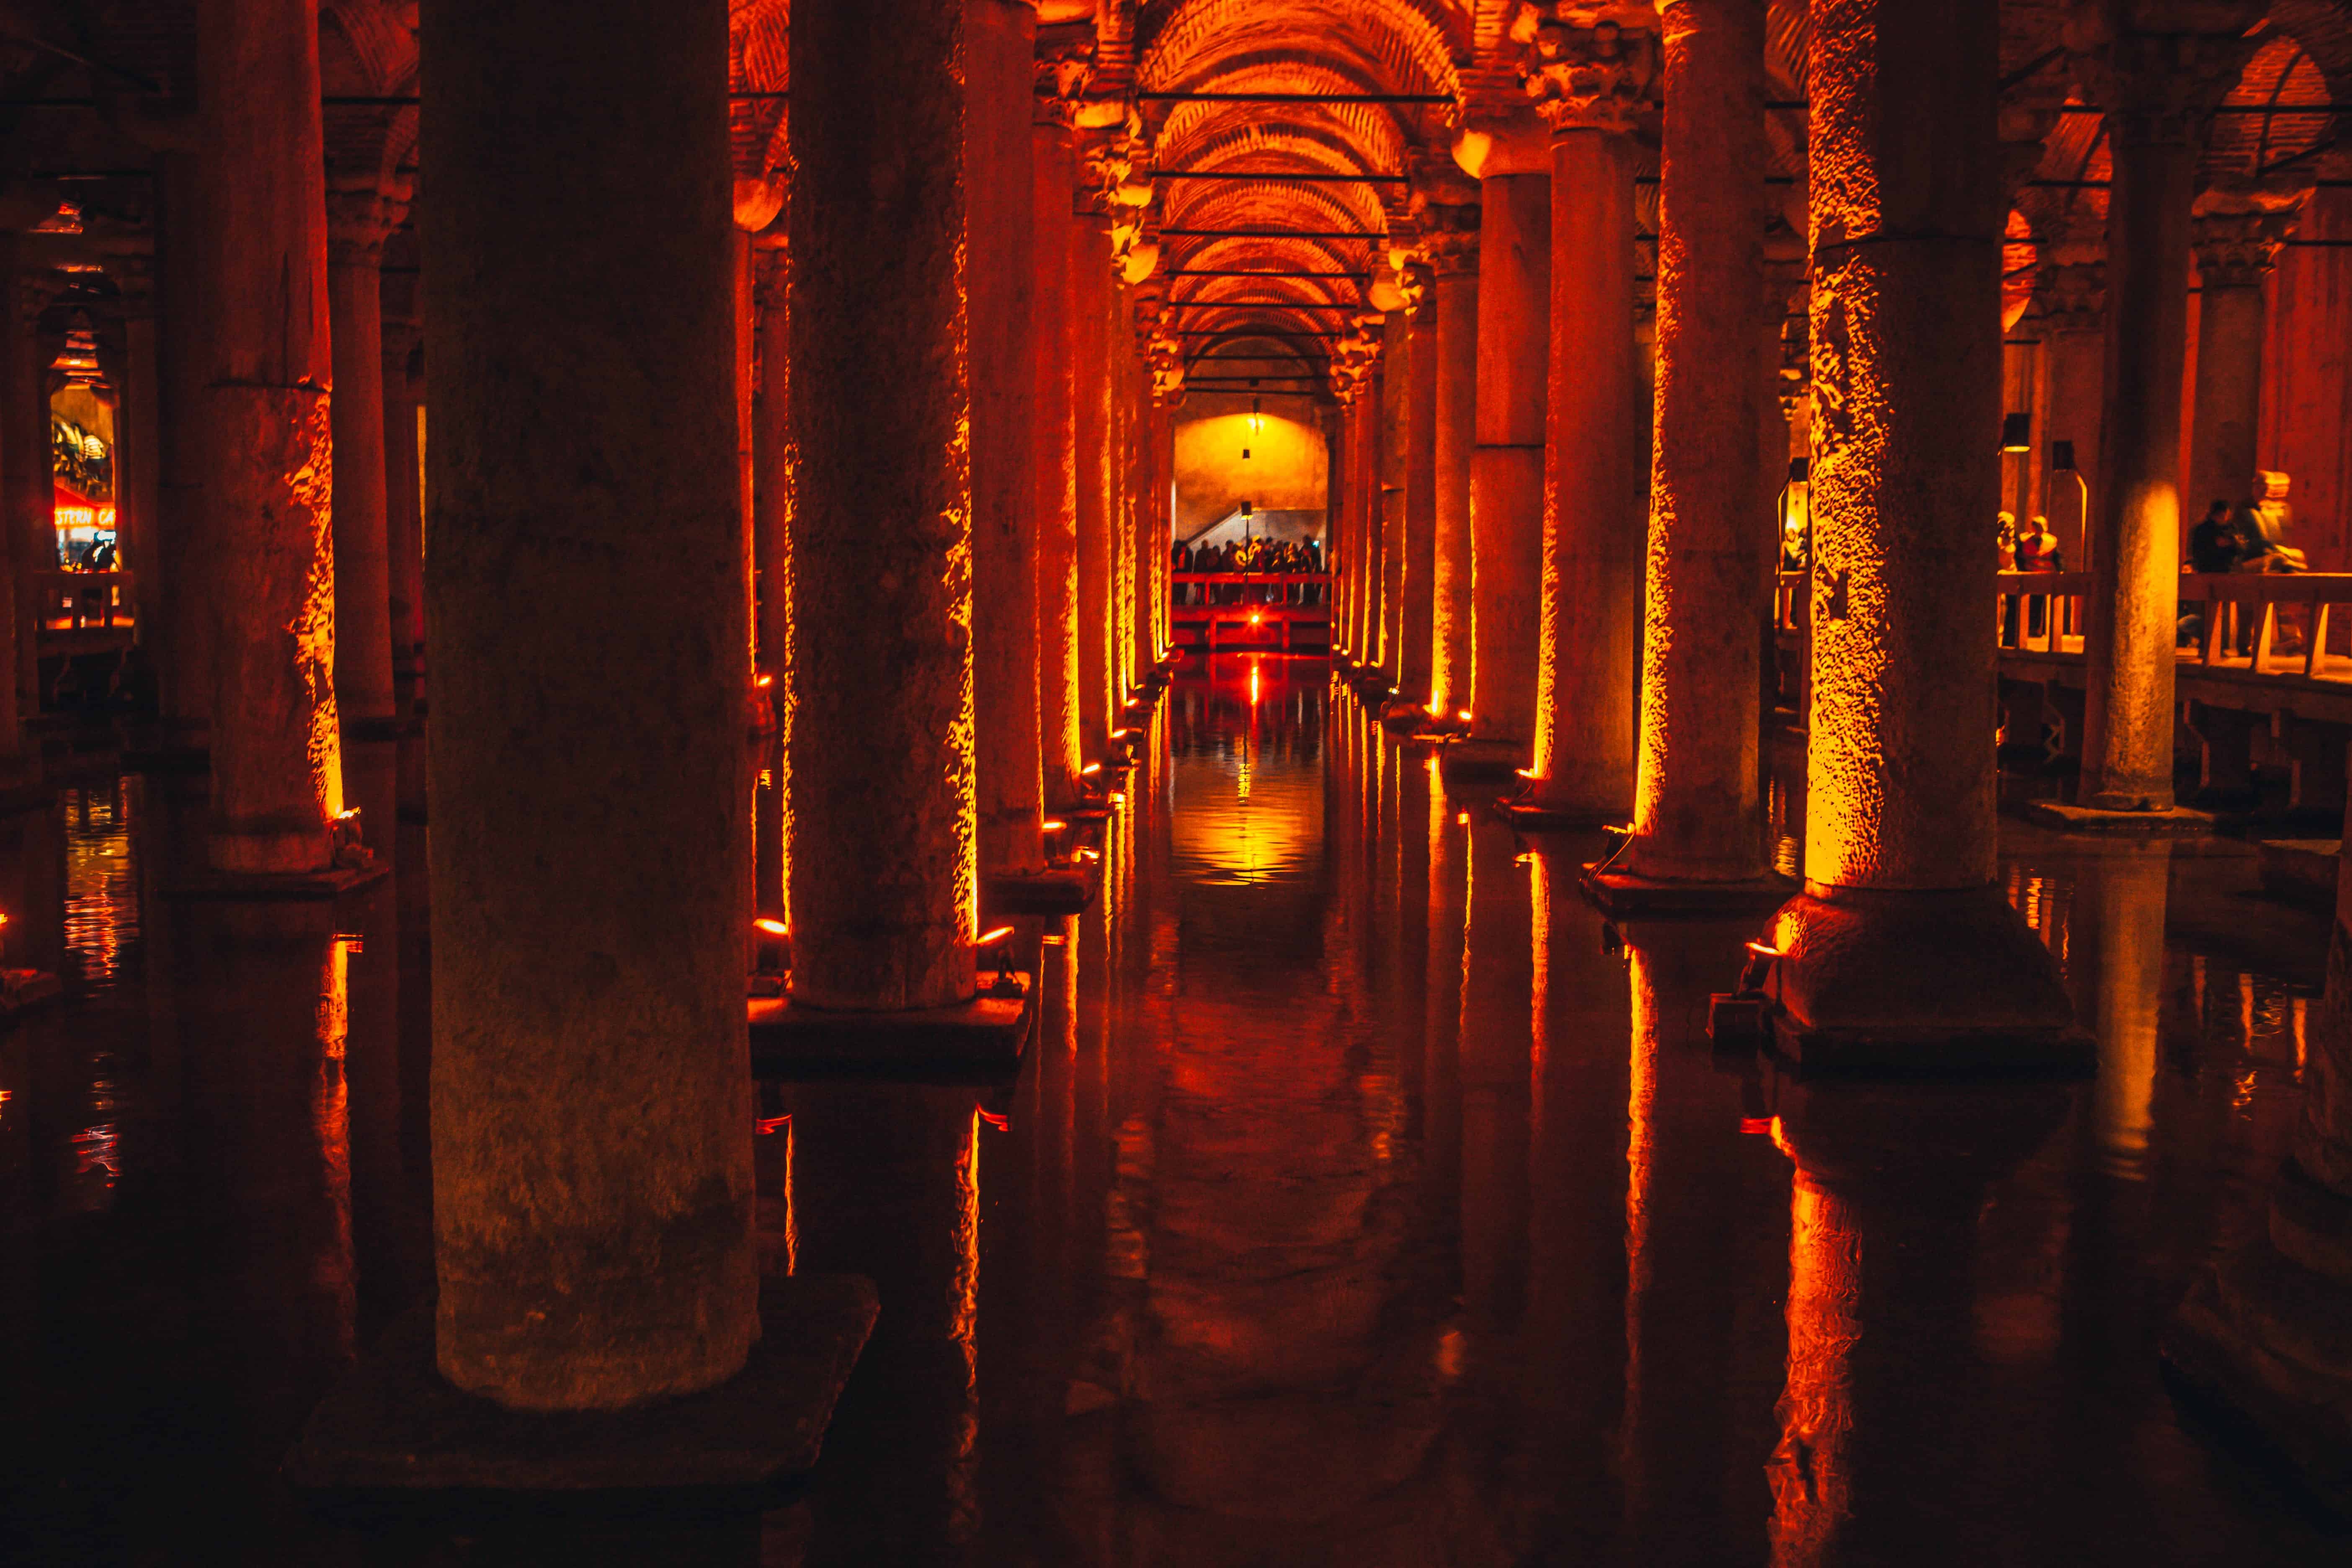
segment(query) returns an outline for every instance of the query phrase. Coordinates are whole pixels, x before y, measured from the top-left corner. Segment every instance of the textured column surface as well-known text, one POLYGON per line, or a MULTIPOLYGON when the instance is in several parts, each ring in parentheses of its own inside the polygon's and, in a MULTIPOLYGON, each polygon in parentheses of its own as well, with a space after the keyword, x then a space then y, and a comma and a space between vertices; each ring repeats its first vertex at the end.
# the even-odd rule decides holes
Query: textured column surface
POLYGON ((1379 581, 1379 662, 1392 686, 1400 686, 1401 661, 1404 640, 1403 616, 1407 573, 1407 508, 1406 478, 1410 440, 1413 353, 1409 318, 1402 310, 1391 312, 1383 324, 1383 347, 1378 374, 1380 389, 1379 517, 1381 563, 1379 581))
POLYGON ((333 683, 335 624, 326 233, 316 7, 300 0, 226 0, 199 12, 197 58, 207 170, 198 237, 202 264, 204 426, 199 453, 210 560, 205 589, 213 616, 212 811, 206 852, 214 869, 241 873, 317 872, 330 863, 329 821, 342 809, 339 727, 333 683))
POLYGON ((1483 179, 1477 317, 1476 443, 1472 457, 1474 736, 1517 746, 1531 746, 1536 731, 1540 589, 1551 201, 1548 174, 1513 174, 1483 179))
POLYGON ((2291 236, 2307 192, 2284 187, 2273 190, 2215 189, 2200 196, 2192 231, 2199 284, 2199 353, 2196 364, 2189 487, 2183 498, 2183 521, 2201 517, 2213 499, 2226 499, 2234 507, 2260 496, 2253 487, 2265 331, 2264 291, 2280 247, 2291 236))
POLYGON ((2047 952, 1995 889, 1995 646, 1990 630, 1994 560, 1978 521, 1995 513, 2000 363, 2000 257, 2004 216, 1996 129, 1997 18, 1979 7, 1918 7, 1904 0, 1826 0, 1813 10, 1810 65, 1813 534, 1811 703, 1805 862, 1806 892, 1778 921, 1778 994, 1790 1024, 1808 1036, 1923 1066, 1967 1067, 2038 1056, 2072 1029, 2072 1011, 2047 952))
POLYGON ((383 383, 386 552, 389 564, 392 657, 396 694, 411 699, 423 668, 423 537, 417 416, 421 399, 421 381, 412 378, 412 359, 420 335, 413 320, 396 320, 387 315, 383 323, 383 383))
POLYGON ((1166 554, 1168 531, 1164 505, 1155 492, 1157 412, 1151 400, 1150 371, 1129 338, 1129 484, 1130 551, 1129 565, 1133 602, 1126 658, 1132 689, 1151 672, 1157 662, 1157 595, 1160 560, 1166 554))
POLYGON ((119 560, 132 570, 131 598, 137 635, 143 645, 159 616, 163 584, 153 557, 159 474, 158 428, 160 400, 157 381, 158 327, 153 311, 150 272, 135 279, 136 289, 126 286, 123 363, 117 405, 117 487, 119 560))
POLYGON ((1101 759, 1117 707, 1111 697, 1116 668, 1113 658, 1115 548, 1110 459, 1113 395, 1109 353, 1112 300, 1111 252, 1108 219, 1083 210, 1075 217, 1069 300, 1076 452, 1080 747, 1085 757, 1101 759))
POLYGON ((1043 869, 1036 510, 1029 446, 1034 434, 1034 378, 1028 374, 1034 291, 1031 146, 1035 9, 1016 0, 973 0, 968 8, 965 279, 973 363, 983 369, 972 378, 971 441, 973 689, 980 859, 984 871, 1025 874, 1043 869))
POLYGON ((1781 326, 1763 290, 1762 142, 1751 132, 1763 101, 1763 8, 1759 0, 1670 0, 1662 13, 1667 111, 1661 160, 1654 413, 1634 837, 1621 865, 1648 878, 1737 882, 1766 872, 1758 761, 1763 626, 1771 606, 1772 515, 1760 502, 1780 482, 1760 471, 1759 431, 1769 421, 1785 452, 1785 430, 1767 386, 1764 340, 1781 326))
POLYGON ((1429 281, 1424 277, 1421 300, 1408 325, 1403 465, 1403 584, 1400 615, 1401 647, 1395 664, 1402 701, 1417 708, 1426 703, 1432 684, 1437 497, 1437 405, 1440 371, 1437 308, 1429 281))
POLYGON ((1577 115, 1553 138, 1549 339, 1538 700, 1532 780, 1518 799, 1528 807, 1576 820, 1622 822, 1632 805, 1634 779, 1635 695, 1641 637, 1640 404, 1634 355, 1633 168, 1631 137, 1608 116, 1577 115))
POLYGON ((1033 216, 1037 227, 1029 346, 1035 385, 1032 447, 1037 552, 1042 771, 1047 799, 1059 804, 1071 800, 1082 759, 1080 744, 1077 479, 1071 341, 1074 226, 1066 215, 1076 178, 1070 134, 1058 100, 1040 98, 1032 128, 1033 216))
MULTIPOLYGON (((439 1370, 457 1385, 528 1410, 605 1409, 709 1386, 738 1371, 758 1332, 741 903, 749 825, 741 793, 746 636, 732 384, 731 221, 724 0, 509 0, 498 5, 426 4, 421 42, 435 95, 419 149, 433 194, 419 212, 432 263, 427 592, 436 660, 432 723, 433 1128, 439 1370)), ((795 23, 824 35, 825 10, 803 5, 795 23)), ((884 723, 869 710, 846 743, 884 723)))
POLYGON ((795 91, 790 127, 796 175, 792 195, 793 426, 799 466, 794 515, 791 899, 795 913, 792 995, 809 1005, 883 1010, 945 1005, 971 994, 975 881, 969 364, 963 263, 967 79, 963 0, 928 0, 882 15, 858 0, 827 0, 795 9, 792 36, 795 91))
POLYGON ((1471 471, 1475 438, 1477 368, 1477 279, 1475 234, 1439 256, 1433 286, 1435 321, 1435 371, 1432 584, 1432 661, 1428 701, 1433 716, 1446 720, 1468 706, 1471 689, 1472 582, 1471 471))
POLYGON ((2242 58, 2237 39, 2126 32, 2114 37, 2084 61, 2106 107, 2113 170, 2107 216, 2107 331, 2100 479, 2092 497, 2096 521, 2085 633, 2086 702, 2078 804, 2116 810, 2164 811, 2174 805, 2175 645, 2182 524, 2179 461, 2194 182, 2208 107, 2224 92, 2242 58))
MULTIPOLYGON (((382 246, 391 216, 382 196, 372 191, 336 192, 331 215, 328 278, 334 395, 331 404, 333 460, 331 491, 335 605, 334 679, 338 709, 345 733, 384 738, 390 734, 394 716, 381 311, 382 246)), ((368 825, 388 834, 390 824, 368 825)))
POLYGON ((769 698, 776 726, 773 781, 764 797, 773 801, 772 811, 755 825, 755 898, 759 912, 791 924, 789 862, 792 837, 790 766, 794 715, 791 673, 795 662, 793 616, 793 530, 797 465, 793 446, 792 407, 793 384, 791 342, 792 256, 780 236, 762 236, 756 256, 760 375, 753 429, 753 555, 757 584, 755 642, 760 673, 770 679, 769 698))
POLYGON ((55 569, 54 500, 45 377, 39 347, 38 317, 47 291, 25 279, 0 276, 0 527, 5 528, 5 548, 0 548, 0 570, 7 574, 9 634, 4 649, 10 665, 0 675, 10 688, 0 742, 9 760, 22 757, 21 718, 39 713, 37 658, 39 595, 35 573, 55 569), (48 544, 45 562, 37 546, 44 539, 48 544))

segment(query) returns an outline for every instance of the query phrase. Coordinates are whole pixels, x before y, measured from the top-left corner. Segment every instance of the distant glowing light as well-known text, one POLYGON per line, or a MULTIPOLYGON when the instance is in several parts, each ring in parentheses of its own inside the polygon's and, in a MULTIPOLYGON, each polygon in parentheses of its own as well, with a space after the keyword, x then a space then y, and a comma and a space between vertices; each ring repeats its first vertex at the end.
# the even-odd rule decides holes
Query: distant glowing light
POLYGON ((1468 825, 1471 820, 1471 814, 1465 811, 1457 814, 1455 821, 1459 825, 1468 825))
POLYGON ((992 1111, 984 1108, 977 1108, 977 1114, 980 1121, 995 1130, 1001 1131, 1009 1131, 1011 1127, 1010 1115, 992 1111))
POLYGON ((1082 776, 1091 775, 1100 773, 1102 769, 1102 763, 1097 763, 1087 764, 1080 770, 1082 776))
POLYGON ((1752 954, 1761 957, 1777 958, 1784 955, 1783 950, 1759 941, 1748 941, 1744 945, 1747 951, 1752 954))
POLYGON ((772 687, 773 683, 773 675, 762 674, 757 678, 754 683, 756 688, 764 689, 772 687))
POLYGON ((1067 823, 1058 819, 1046 819, 1041 823, 1041 831, 1047 833, 1058 833, 1066 830, 1067 823))
POLYGON ((754 1128, 756 1135, 771 1135, 788 1127, 792 1121, 792 1116, 788 1113, 772 1117, 755 1118, 754 1128))
POLYGON ((1458 721, 1465 723, 1472 722, 1473 715, 1470 710, 1462 710, 1457 711, 1456 717, 1458 721))
POLYGON ((780 939, 789 937, 789 929, 784 921, 772 918, 761 917, 752 922, 757 930, 769 936, 780 939))
POLYGON ((983 947, 992 946, 1010 939, 1015 934, 1015 927, 1005 926, 993 929, 981 935, 977 940, 977 945, 983 947))

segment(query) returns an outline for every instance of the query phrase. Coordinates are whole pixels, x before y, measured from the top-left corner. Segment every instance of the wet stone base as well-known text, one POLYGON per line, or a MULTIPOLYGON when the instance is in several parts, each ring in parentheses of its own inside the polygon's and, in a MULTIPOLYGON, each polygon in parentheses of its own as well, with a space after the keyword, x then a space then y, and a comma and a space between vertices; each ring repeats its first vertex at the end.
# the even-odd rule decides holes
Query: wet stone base
POLYGON ((289 1483, 321 1501, 363 1502, 429 1493, 552 1493, 662 1491, 755 1495, 814 1466, 835 1401, 871 1331, 878 1302, 871 1281, 849 1275, 798 1275, 761 1279, 761 1335, 741 1373, 718 1388, 625 1411, 551 1415, 520 1413, 457 1389, 439 1375, 434 1359, 434 1302, 429 1299, 402 1316, 308 1420, 284 1467, 289 1483))
POLYGON ((836 1011, 796 1005, 788 999, 752 998, 749 1004, 751 1061, 754 1079, 779 1081, 864 1080, 991 1085, 1017 1077, 1033 1020, 1031 977, 1015 973, 1015 994, 982 994, 956 1006, 887 1013, 836 1011))
POLYGON ((1586 867, 1580 883, 1588 899, 1605 912, 1617 917, 1730 915, 1769 912, 1801 890, 1797 880, 1776 874, 1741 881, 1705 882, 1656 879, 1604 868, 1597 864, 1586 867))
POLYGON ((2053 801, 2038 801, 2026 807, 2025 818, 2038 825, 2073 832, 2149 836, 2200 836, 2213 833, 2217 820, 2214 813, 2179 806, 2162 811, 2119 811, 2068 805, 2053 801))

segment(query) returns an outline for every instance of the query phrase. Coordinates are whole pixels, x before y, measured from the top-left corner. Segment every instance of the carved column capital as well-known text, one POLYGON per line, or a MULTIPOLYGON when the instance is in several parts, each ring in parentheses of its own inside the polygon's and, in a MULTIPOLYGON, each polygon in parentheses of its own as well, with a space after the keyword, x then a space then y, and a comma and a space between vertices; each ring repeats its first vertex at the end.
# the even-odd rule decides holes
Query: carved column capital
POLYGON ((380 266, 385 238, 404 220, 412 193, 409 182, 402 179, 331 185, 326 194, 329 261, 335 266, 380 266))
POLYGON ((2105 111, 2109 138, 2118 146, 2200 146, 2212 110, 2225 99, 2260 40, 2244 34, 2267 10, 2265 0, 2071 0, 2065 36, 2077 79, 2105 111))
POLYGON ((2103 330, 2105 302, 2106 266, 2104 257, 2074 254, 2063 249, 2038 268, 2036 280, 2042 322, 2047 333, 2088 332, 2103 330))
POLYGON ((1523 33, 1522 85, 1538 113, 1557 132, 1591 128, 1627 134, 1648 128, 1655 121, 1661 70, 1657 16, 1648 0, 1555 0, 1513 26, 1515 38, 1523 33))
POLYGON ((2279 250, 2295 232, 2310 193, 2309 184, 2289 186, 2272 181, 2235 179, 2219 183, 2198 195, 2192 221, 2192 245, 2201 285, 2213 288, 2258 288, 2275 264, 2279 250))

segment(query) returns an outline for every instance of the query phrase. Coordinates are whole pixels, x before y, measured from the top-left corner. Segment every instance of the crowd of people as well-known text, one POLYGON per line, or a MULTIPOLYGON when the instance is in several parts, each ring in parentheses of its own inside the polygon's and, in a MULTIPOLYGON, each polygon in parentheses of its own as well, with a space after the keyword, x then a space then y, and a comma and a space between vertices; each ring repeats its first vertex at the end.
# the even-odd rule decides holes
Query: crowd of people
MULTIPOLYGON (((1320 575, 1324 570, 1320 543, 1314 540, 1292 541, 1251 537, 1222 545, 1192 547, 1179 542, 1171 549, 1171 565, 1176 574, 1241 574, 1276 578, 1295 574, 1320 575)), ((1311 605, 1326 603, 1328 585, 1319 582, 1269 582, 1259 584, 1174 584, 1174 602, 1179 605, 1274 604, 1311 605)))

